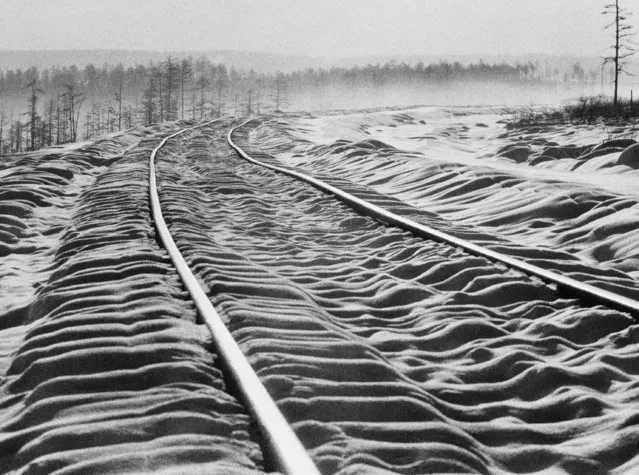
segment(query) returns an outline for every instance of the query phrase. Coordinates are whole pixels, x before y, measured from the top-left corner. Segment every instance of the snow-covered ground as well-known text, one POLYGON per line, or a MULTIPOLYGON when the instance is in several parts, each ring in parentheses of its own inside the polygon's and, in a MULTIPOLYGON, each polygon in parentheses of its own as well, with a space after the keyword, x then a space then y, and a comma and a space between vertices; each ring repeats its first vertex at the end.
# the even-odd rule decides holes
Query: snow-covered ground
MULTIPOLYGON (((632 316, 601 306, 589 306, 536 279, 443 244, 421 239, 365 216, 314 188, 240 159, 225 143, 229 120, 170 141, 157 157, 158 184, 165 218, 181 249, 260 377, 324 473, 636 473, 639 461, 636 449, 639 332, 632 316)), ((157 241, 148 206, 148 156, 162 138, 182 125, 172 123, 72 147, 15 157, 1 165, 0 210, 0 472, 32 473, 73 472, 259 473, 263 454, 250 434, 250 418, 225 388, 206 329, 196 323, 195 310, 168 257, 157 241)), ((637 175, 628 142, 609 143, 609 131, 588 126, 506 130, 501 108, 420 108, 261 119, 236 135, 241 147, 318 175, 333 175, 376 198, 397 205, 432 225, 508 253, 635 297, 639 296, 637 175)))
POLYGON ((639 146, 633 146, 631 126, 571 125, 507 128, 510 117, 507 110, 491 107, 469 108, 422 108, 279 117, 264 121, 250 133, 252 141, 285 163, 316 173, 336 175, 400 199, 419 209, 435 213, 444 220, 477 232, 495 235, 527 250, 505 249, 510 253, 526 257, 533 249, 545 252, 537 255, 539 261, 578 257, 584 263, 606 271, 619 271, 619 279, 639 279, 639 146))
POLYGON ((599 160, 578 158, 570 149, 583 146, 597 147, 617 137, 637 136, 630 126, 574 125, 526 127, 507 131, 504 124, 511 120, 512 109, 500 107, 424 107, 412 109, 305 116, 298 117, 294 122, 297 129, 290 128, 294 135, 317 144, 328 145, 337 139, 349 140, 354 142, 374 138, 401 150, 419 152, 422 157, 457 164, 488 167, 526 177, 584 183, 620 193, 639 194, 639 162, 633 167, 616 163, 621 151, 612 149, 599 160), (540 153, 549 148, 563 149, 565 154, 553 149, 552 161, 532 160, 548 154, 540 153), (516 147, 531 150, 528 154, 509 154, 501 149, 516 147), (525 164, 534 166, 520 167, 522 157, 525 164))

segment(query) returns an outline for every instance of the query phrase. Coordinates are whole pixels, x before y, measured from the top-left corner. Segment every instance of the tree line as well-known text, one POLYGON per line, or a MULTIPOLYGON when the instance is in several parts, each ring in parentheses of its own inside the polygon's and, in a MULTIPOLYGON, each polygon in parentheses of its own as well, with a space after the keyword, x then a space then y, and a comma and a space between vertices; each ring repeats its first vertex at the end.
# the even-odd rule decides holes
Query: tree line
MULTIPOLYGON (((228 115, 243 116, 285 110, 293 101, 294 95, 327 87, 385 87, 430 84, 440 85, 456 81, 483 81, 519 83, 550 83, 562 80, 558 68, 531 62, 523 64, 487 64, 482 61, 465 65, 458 62, 414 65, 393 62, 352 68, 309 69, 287 73, 258 73, 252 70, 245 71, 215 63, 204 57, 179 59, 167 57, 164 61, 126 68, 120 65, 53 67, 40 71, 36 68, 0 71, 0 154, 14 153, 86 139, 139 125, 188 118, 200 119, 228 115)), ((563 81, 595 81, 599 78, 598 71, 587 73, 579 63, 575 63, 570 73, 564 73, 563 81)))

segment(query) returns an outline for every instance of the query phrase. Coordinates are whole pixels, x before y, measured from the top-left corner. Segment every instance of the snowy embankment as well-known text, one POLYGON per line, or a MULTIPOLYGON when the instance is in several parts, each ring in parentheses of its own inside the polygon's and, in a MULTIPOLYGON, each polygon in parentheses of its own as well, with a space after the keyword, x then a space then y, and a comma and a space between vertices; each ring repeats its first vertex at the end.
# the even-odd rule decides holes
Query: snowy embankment
POLYGON ((627 136, 628 129, 570 125, 507 130, 500 109, 447 109, 423 108, 402 111, 283 117, 265 121, 251 132, 251 142, 259 149, 273 153, 283 162, 316 173, 342 177, 399 199, 419 209, 434 214, 431 225, 453 226, 457 233, 502 252, 523 258, 543 267, 550 267, 579 279, 637 298, 639 291, 639 146, 632 146, 633 140, 612 140, 609 135, 627 136))
MULTIPOLYGON (((212 296, 212 301, 324 474, 378 473, 601 473, 636 469, 639 462, 634 445, 637 439, 637 326, 630 316, 601 307, 584 307, 537 280, 446 245, 421 239, 363 216, 316 188, 239 159, 224 143, 225 128, 200 129, 194 138, 168 144, 159 157, 158 173, 165 216, 182 252, 212 296)), ((261 160, 272 162, 240 129, 233 140, 261 160)), ((369 197, 380 200, 384 197, 369 189, 369 197)))
POLYGON ((242 405, 226 392, 224 379, 216 364, 216 355, 209 351, 210 337, 203 327, 195 324, 196 314, 166 253, 158 246, 149 213, 148 182, 148 157, 163 135, 176 126, 139 129, 87 145, 24 156, 5 167, 0 185, 0 452, 0 473, 151 473, 162 472, 251 473, 262 465, 260 446, 250 440, 249 418, 242 405))
MULTIPOLYGON (((425 240, 363 216, 318 190, 239 159, 224 141, 229 123, 201 129, 170 140, 157 156, 158 185, 165 217, 178 245, 261 378, 323 473, 633 473, 639 466, 638 329, 631 316, 602 307, 584 306, 541 281, 442 244, 425 240)), ((3 169, 2 248, 8 258, 0 261, 1 285, 13 285, 0 300, 0 471, 22 473, 216 473, 253 473, 262 469, 263 456, 242 406, 228 394, 206 331, 195 323, 196 314, 165 252, 158 246, 148 209, 148 156, 161 138, 180 125, 173 125, 75 150, 26 158, 3 169)), ((364 138, 366 121, 382 121, 391 132, 416 121, 391 112, 383 118, 363 116, 339 127, 349 138, 318 144, 292 137, 321 137, 312 123, 266 122, 253 134, 237 133, 237 142, 251 153, 262 151, 265 142, 276 156, 261 159, 304 162, 307 167, 360 178, 353 188, 438 227, 448 226, 446 213, 462 214, 466 205, 486 222, 488 192, 472 195, 480 188, 475 167, 432 160, 419 151, 403 152, 373 137, 364 138), (402 199, 426 200, 428 211, 420 210, 374 190, 380 187, 402 199)), ((461 220, 451 231, 516 254, 525 252, 613 287, 634 291, 632 275, 605 261, 607 267, 594 276, 597 262, 514 242, 520 234, 495 239, 493 231, 525 220, 475 226, 461 220)), ((519 194, 528 194, 525 179, 500 170, 502 158, 464 158, 495 164, 485 172, 520 180, 519 194)), ((502 134, 498 123, 474 132, 502 134)), ((450 133, 443 145, 466 140, 450 133)), ((503 178, 490 191, 509 190, 503 178)), ((504 136, 494 146, 504 147, 511 138, 504 136)))

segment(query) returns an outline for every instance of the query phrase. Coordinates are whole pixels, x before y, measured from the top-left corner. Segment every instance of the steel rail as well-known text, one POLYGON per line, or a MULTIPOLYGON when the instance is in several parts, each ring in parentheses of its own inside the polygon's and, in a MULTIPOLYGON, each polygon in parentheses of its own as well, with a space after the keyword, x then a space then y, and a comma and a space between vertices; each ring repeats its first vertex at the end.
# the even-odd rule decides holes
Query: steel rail
POLYGON ((200 125, 183 129, 164 138, 151 154, 149 163, 150 173, 149 184, 151 209, 156 229, 185 287, 188 291, 202 319, 210 331, 216 347, 229 375, 241 394, 243 401, 255 418, 260 428, 266 449, 276 469, 286 474, 313 475, 319 472, 296 435, 263 385, 192 272, 177 247, 164 220, 157 191, 157 185, 155 169, 155 159, 160 149, 171 139, 181 134, 212 124, 214 120, 200 125))
POLYGON ((568 292, 590 303, 600 303, 617 310, 630 313, 634 319, 639 319, 639 301, 612 292, 571 278, 489 249, 483 247, 466 240, 398 215, 381 207, 368 202, 321 180, 291 169, 265 163, 251 157, 232 140, 232 135, 238 128, 243 127, 255 119, 251 119, 229 130, 227 137, 227 142, 241 157, 250 162, 301 180, 320 190, 333 195, 359 212, 410 232, 419 237, 436 240, 463 249, 468 252, 488 259, 492 261, 502 263, 509 267, 539 278, 548 283, 556 284, 557 288, 568 292))

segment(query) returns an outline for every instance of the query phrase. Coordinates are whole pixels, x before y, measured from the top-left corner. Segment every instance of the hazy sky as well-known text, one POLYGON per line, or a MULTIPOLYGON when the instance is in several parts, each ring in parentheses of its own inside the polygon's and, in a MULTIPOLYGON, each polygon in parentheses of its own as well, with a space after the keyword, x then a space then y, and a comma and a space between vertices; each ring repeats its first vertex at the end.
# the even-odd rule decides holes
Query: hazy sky
MULTIPOLYGON (((140 49, 160 51, 231 49, 310 56, 341 56, 383 54, 484 54, 546 53, 601 56, 610 42, 611 32, 602 31, 607 20, 600 13, 607 0, 43 0, 1 0, 0 29, 0 49, 140 49)), ((637 0, 621 0, 622 5, 639 10, 637 0)), ((631 22, 639 24, 638 10, 631 22)))

